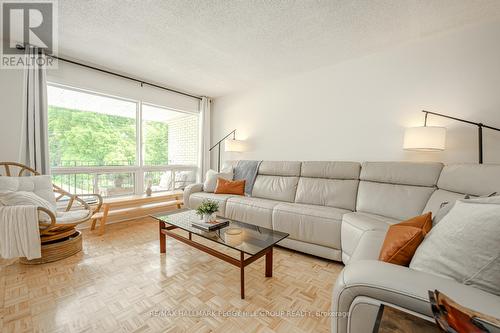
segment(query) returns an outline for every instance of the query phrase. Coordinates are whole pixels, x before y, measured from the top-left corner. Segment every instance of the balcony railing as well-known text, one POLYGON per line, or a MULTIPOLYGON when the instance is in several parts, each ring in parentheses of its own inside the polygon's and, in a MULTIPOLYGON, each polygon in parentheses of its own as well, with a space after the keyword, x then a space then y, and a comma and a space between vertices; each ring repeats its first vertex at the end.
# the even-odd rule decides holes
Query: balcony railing
MULTIPOLYGON (((188 185, 196 182, 197 167, 192 165, 144 166, 141 167, 133 165, 111 165, 101 166, 88 165, 82 166, 81 164, 77 166, 67 166, 52 167, 51 171, 54 184, 62 188, 71 193, 81 194, 88 193, 98 193, 105 197, 109 197, 144 193, 149 184, 154 192, 182 189, 188 185)), ((71 161, 73 165, 77 165, 80 161, 71 161)))
MULTIPOLYGON (((55 163, 52 161, 51 167, 55 168, 64 167, 95 167, 118 166, 135 166, 136 164, 135 160, 124 160, 102 161, 94 161, 72 160, 60 160, 55 163)), ((168 162, 163 161, 151 160, 144 160, 143 165, 148 166, 162 166, 174 164, 179 164, 174 160, 168 160, 168 162)))

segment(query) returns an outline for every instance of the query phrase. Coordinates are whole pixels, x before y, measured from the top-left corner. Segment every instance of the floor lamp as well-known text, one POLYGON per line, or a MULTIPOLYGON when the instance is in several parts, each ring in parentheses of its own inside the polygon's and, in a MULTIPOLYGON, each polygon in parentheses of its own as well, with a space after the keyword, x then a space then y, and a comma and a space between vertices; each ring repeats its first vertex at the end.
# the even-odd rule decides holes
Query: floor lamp
POLYGON ((217 171, 220 172, 221 158, 221 145, 226 139, 225 146, 225 151, 228 152, 241 152, 244 150, 243 147, 243 141, 241 140, 236 140, 236 129, 235 129, 229 133, 220 140, 209 149, 210 153, 213 149, 217 148, 218 152, 218 164, 217 171), (232 139, 227 139, 231 136, 232 134, 232 139))
POLYGON ((435 151, 444 150, 445 146, 446 129, 443 127, 427 126, 427 119, 429 114, 436 116, 454 120, 472 125, 477 126, 478 130, 478 150, 479 148, 478 156, 479 164, 483 164, 483 128, 486 128, 500 132, 499 128, 494 127, 480 123, 454 117, 442 114, 424 110, 421 111, 425 114, 424 126, 420 127, 407 128, 405 132, 404 143, 403 147, 408 150, 429 151, 435 151))

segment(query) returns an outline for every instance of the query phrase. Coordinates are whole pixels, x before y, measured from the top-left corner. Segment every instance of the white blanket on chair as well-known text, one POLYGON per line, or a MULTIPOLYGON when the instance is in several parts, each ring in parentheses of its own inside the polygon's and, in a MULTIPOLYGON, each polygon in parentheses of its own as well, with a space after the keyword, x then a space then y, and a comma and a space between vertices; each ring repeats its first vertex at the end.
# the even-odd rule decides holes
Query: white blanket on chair
POLYGON ((28 206, 21 205, 17 206, 0 206, 0 257, 7 259, 19 257, 25 257, 29 259, 41 258, 41 247, 37 208, 34 206, 28 206))

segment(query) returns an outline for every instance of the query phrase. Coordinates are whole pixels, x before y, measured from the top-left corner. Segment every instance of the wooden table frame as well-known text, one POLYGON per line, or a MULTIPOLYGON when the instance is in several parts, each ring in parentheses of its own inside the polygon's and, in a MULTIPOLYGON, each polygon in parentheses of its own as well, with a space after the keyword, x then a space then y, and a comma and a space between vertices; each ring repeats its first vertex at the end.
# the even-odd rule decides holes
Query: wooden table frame
POLYGON ((159 221, 160 253, 166 253, 166 236, 169 236, 193 247, 199 250, 229 263, 240 268, 241 299, 245 299, 244 276, 244 268, 265 255, 265 277, 272 277, 273 263, 273 246, 264 249, 254 255, 252 255, 245 259, 245 252, 234 249, 240 252, 240 258, 239 260, 202 244, 193 241, 192 237, 193 233, 188 231, 188 238, 172 231, 173 229, 182 229, 175 226, 167 225, 167 223, 163 221, 159 221))

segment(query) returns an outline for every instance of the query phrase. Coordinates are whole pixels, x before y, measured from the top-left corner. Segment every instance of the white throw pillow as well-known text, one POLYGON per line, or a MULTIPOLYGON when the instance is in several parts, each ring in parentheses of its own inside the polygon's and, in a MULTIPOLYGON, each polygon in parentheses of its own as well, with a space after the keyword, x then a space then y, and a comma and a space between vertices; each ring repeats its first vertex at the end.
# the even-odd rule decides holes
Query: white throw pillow
POLYGON ((162 174, 160 178, 160 182, 159 184, 160 188, 167 189, 171 189, 172 181, 172 173, 170 172, 166 172, 162 174))
POLYGON ((8 191, 0 193, 0 204, 7 206, 14 206, 25 205, 41 207, 45 208, 55 213, 56 211, 55 207, 51 203, 32 192, 24 191, 18 191, 16 192, 8 191))
POLYGON ((206 174, 205 180, 203 186, 203 190, 206 192, 214 193, 217 183, 217 178, 223 178, 228 180, 232 180, 233 178, 233 170, 232 168, 228 170, 222 170, 222 172, 218 172, 214 170, 208 170, 206 174))
POLYGON ((442 203, 440 208, 439 209, 433 217, 432 222, 433 220, 433 227, 435 227, 451 210, 454 206, 456 202, 457 201, 453 201, 449 202, 444 202, 442 203))
MULTIPOLYGON (((445 202, 442 203, 440 208, 434 216, 433 219, 433 226, 437 225, 451 210, 455 204, 456 200, 455 201, 445 202)), ((464 195, 463 201, 464 200, 469 200, 480 199, 484 198, 493 197, 497 195, 497 192, 494 192, 490 194, 485 196, 475 197, 471 197, 471 195, 464 195)), ((459 200, 461 199, 456 199, 459 200)))
POLYGON ((37 176, 13 177, 0 177, 0 192, 13 191, 13 192, 22 191, 32 192, 49 202, 56 210, 56 202, 53 190, 52 181, 50 175, 39 175, 37 176))
POLYGON ((458 200, 448 214, 431 230, 417 250, 410 264, 409 268, 454 279, 460 282, 500 296, 500 196, 495 197, 464 200, 458 200))

